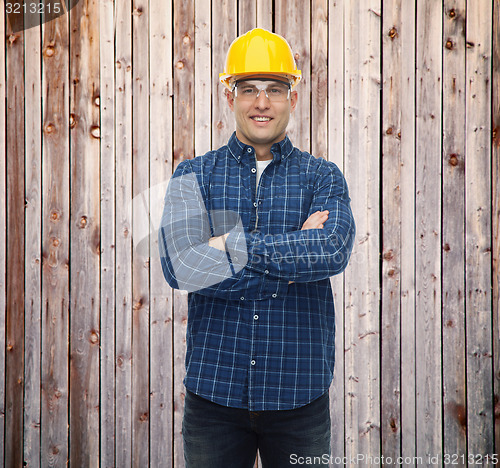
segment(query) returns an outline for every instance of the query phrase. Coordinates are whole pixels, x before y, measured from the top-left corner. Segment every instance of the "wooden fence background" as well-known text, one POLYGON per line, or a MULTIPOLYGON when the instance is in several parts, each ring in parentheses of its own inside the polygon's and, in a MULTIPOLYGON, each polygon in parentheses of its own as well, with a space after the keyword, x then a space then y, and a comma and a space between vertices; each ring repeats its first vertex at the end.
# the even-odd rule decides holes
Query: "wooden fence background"
POLYGON ((141 220, 136 211, 129 216, 130 200, 169 178, 178 161, 223 145, 235 126, 217 81, 229 44, 239 34, 259 25, 287 36, 304 77, 298 88, 300 101, 288 134, 296 146, 337 163, 348 179, 357 227, 357 243, 346 274, 332 279, 337 305, 337 364, 331 391, 333 456, 347 457, 346 466, 382 466, 379 456, 404 459, 403 466, 467 466, 467 458, 500 453, 500 331, 499 325, 500 184, 500 0, 82 0, 68 13, 39 27, 13 33, 13 17, 0 10, 0 149, 0 354, 0 458, 6 467, 113 467, 183 467, 181 432, 187 294, 169 289, 162 276, 154 234, 140 251, 134 248, 132 233, 141 220))

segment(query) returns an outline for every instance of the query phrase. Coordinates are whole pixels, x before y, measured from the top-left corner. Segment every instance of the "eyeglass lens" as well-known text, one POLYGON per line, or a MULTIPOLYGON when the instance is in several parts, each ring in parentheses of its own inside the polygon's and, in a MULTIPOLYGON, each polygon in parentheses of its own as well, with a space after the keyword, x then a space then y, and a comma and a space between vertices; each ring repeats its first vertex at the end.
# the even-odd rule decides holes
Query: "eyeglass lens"
POLYGON ((263 91, 268 99, 275 102, 286 101, 289 96, 289 86, 285 83, 277 81, 257 81, 254 80, 250 81, 240 81, 235 84, 235 97, 241 100, 255 100, 260 94, 263 91))

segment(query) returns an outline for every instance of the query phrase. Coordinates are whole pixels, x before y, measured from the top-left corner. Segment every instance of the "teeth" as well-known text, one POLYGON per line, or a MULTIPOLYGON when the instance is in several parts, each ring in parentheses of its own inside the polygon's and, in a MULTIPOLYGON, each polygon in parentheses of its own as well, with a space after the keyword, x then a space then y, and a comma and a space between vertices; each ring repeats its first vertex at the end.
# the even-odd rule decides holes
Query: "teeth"
POLYGON ((269 119, 271 118, 263 117, 254 117, 253 119, 257 121, 261 121, 263 122, 271 120, 269 119))

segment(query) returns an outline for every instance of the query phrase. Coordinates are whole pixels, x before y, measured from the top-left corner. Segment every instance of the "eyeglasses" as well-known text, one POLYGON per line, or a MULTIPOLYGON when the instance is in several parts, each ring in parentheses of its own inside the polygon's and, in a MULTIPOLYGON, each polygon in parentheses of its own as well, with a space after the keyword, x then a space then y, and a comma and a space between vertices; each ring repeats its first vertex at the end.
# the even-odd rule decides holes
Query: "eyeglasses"
POLYGON ((253 102, 260 94, 262 90, 271 102, 284 102, 288 100, 290 96, 290 85, 281 81, 275 80, 260 80, 256 79, 254 80, 241 80, 233 84, 233 90, 237 99, 241 101, 250 102, 253 102))

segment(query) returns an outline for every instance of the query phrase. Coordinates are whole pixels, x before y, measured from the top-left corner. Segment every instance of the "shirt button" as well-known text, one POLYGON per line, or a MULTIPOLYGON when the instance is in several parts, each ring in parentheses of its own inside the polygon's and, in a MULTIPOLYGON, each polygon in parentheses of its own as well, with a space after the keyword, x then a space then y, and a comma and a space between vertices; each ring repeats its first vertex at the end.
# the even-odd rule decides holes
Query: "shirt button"
POLYGON ((252 153, 252 148, 248 147, 250 148, 247 148, 247 152, 250 153, 252 153))
POLYGON ((258 320, 259 316, 258 315, 254 315, 253 319, 254 317, 254 320, 258 320))
POLYGON ((244 301, 242 300, 246 299, 242 296, 240 298, 240 300, 244 301))
POLYGON ((266 269, 264 272, 265 274, 269 274, 269 270, 266 269))
POLYGON ((254 173, 256 172, 256 168, 251 168, 251 172, 254 173))
POLYGON ((251 360, 251 364, 253 367, 256 363, 256 361, 255 360, 251 360))
POLYGON ((276 298, 277 296, 276 292, 275 294, 274 292, 272 295, 273 298, 276 298))
POLYGON ((255 202, 253 203, 254 207, 257 207, 257 203, 255 202))

